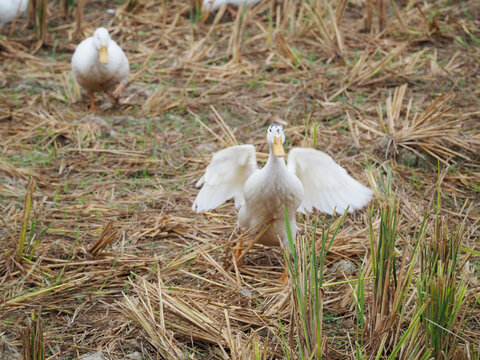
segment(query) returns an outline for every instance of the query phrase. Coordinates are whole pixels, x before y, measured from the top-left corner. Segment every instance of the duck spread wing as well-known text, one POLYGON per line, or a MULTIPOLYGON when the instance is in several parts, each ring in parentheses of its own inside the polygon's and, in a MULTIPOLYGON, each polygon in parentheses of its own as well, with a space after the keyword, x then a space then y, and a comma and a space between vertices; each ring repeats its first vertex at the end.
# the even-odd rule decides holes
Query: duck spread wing
POLYGON ((199 212, 210 210, 219 206, 229 199, 234 197, 236 207, 240 206, 244 201, 243 189, 246 181, 251 174, 257 170, 255 146, 251 145, 240 145, 227 148, 216 153, 213 157, 204 174, 198 181, 196 185, 198 187, 202 186, 192 206, 193 210, 199 212))
POLYGON ((339 165, 328 155, 318 150, 306 148, 294 148, 289 152, 288 161, 288 169, 294 173, 302 182, 304 189, 304 198, 298 210, 303 213, 312 211, 315 208, 321 211, 329 214, 338 213, 343 213, 348 207, 350 212, 360 209, 370 201, 373 195, 373 191, 360 183, 348 174, 346 170, 339 165))

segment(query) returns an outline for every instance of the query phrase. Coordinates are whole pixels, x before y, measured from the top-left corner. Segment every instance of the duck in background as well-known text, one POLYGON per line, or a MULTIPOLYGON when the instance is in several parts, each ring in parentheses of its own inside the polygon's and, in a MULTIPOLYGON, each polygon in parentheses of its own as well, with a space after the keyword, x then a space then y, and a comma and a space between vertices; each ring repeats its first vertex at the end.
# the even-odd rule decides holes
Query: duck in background
POLYGON ((209 12, 213 12, 218 10, 223 4, 232 5, 238 8, 246 3, 247 6, 254 5, 260 1, 261 0, 203 0, 203 2, 202 9, 209 12))
POLYGON ((94 92, 103 91, 111 92, 110 95, 117 101, 120 94, 127 84, 127 80, 129 73, 129 62, 123 50, 110 37, 107 29, 101 27, 95 30, 93 36, 82 41, 76 48, 71 61, 73 74, 75 79, 79 85, 87 90, 90 100, 91 110, 95 110, 94 97, 94 92))
POLYGON ((17 17, 21 15, 26 12, 28 5, 29 0, 0 0, 0 30, 6 24, 13 21, 17 17))
MULTIPOLYGON (((254 5, 261 0, 203 0, 202 3, 201 10, 203 14, 203 18, 204 22, 208 18, 210 14, 216 11, 223 5, 232 5, 238 8, 245 5, 248 6, 254 5)), ((232 12, 232 17, 236 15, 232 12)), ((198 2, 200 0, 194 0, 198 2)))

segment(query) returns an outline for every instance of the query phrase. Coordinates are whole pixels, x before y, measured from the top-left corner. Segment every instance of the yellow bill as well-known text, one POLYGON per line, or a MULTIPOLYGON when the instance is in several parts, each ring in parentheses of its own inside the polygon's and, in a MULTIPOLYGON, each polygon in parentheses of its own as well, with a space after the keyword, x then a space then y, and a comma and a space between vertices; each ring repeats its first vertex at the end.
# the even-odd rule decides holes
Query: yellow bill
POLYGON ((108 58, 108 54, 107 47, 104 45, 103 44, 100 48, 99 53, 99 60, 101 64, 107 64, 109 60, 108 58))
POLYGON ((280 137, 275 136, 274 138, 273 145, 273 155, 277 157, 284 156, 285 156, 285 151, 282 142, 282 138, 280 137))

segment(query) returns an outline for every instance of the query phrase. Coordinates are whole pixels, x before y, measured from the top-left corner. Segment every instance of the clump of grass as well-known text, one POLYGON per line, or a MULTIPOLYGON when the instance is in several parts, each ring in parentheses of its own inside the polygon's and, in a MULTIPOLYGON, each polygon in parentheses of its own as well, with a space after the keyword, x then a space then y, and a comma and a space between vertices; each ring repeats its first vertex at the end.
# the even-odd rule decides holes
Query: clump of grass
POLYGON ((371 257, 369 266, 373 274, 372 297, 368 317, 365 313, 365 291, 364 282, 360 273, 356 296, 357 313, 357 353, 359 358, 367 358, 364 351, 364 334, 360 333, 363 327, 368 333, 369 342, 368 347, 376 353, 378 358, 388 354, 390 359, 396 357, 392 355, 402 351, 411 356, 417 356, 419 348, 413 348, 406 351, 404 346, 409 344, 408 340, 414 339, 418 334, 419 329, 420 311, 410 314, 408 306, 412 280, 421 242, 425 232, 426 215, 423 220, 418 231, 412 237, 413 247, 409 246, 409 241, 403 246, 401 260, 396 259, 400 251, 399 236, 397 229, 400 220, 399 205, 392 199, 388 205, 380 205, 380 227, 377 237, 373 229, 373 206, 370 210, 369 220, 371 257), (408 325, 407 331, 402 330, 408 325), (366 323, 364 319, 369 319, 366 323))
POLYGON ((386 101, 386 120, 384 117, 381 105, 378 106, 377 111, 380 124, 387 137, 380 141, 386 140, 385 153, 389 153, 390 147, 397 155, 400 147, 422 158, 428 155, 447 165, 452 158, 462 158, 469 161, 468 154, 472 152, 471 144, 463 138, 463 120, 449 113, 451 109, 449 105, 452 99, 452 93, 444 94, 438 97, 422 111, 410 116, 413 111, 413 102, 410 98, 403 120, 401 115, 403 110, 402 105, 407 89, 407 83, 395 89, 393 96, 390 94, 386 101), (459 151, 454 148, 464 150, 459 151))
POLYGON ((370 258, 365 267, 359 271, 357 287, 354 296, 356 311, 356 358, 361 359, 368 359, 367 354, 375 353, 377 358, 384 356, 394 359, 397 353, 409 356, 417 356, 420 350, 418 347, 409 348, 410 340, 418 336, 421 311, 412 312, 408 305, 412 286, 412 281, 421 243, 425 233, 426 215, 417 231, 410 236, 401 236, 398 230, 402 224, 399 205, 391 189, 391 172, 387 171, 386 176, 380 178, 375 187, 382 190, 383 195, 379 208, 379 229, 377 234, 374 228, 374 224, 376 217, 374 207, 370 208, 368 219, 370 238, 370 258), (371 271, 373 279, 370 297, 368 292, 370 288, 364 277, 371 271), (406 239, 402 244, 401 239, 406 239))
POLYGON ((396 238, 396 229, 398 217, 398 206, 387 206, 380 210, 380 228, 378 237, 375 242, 375 236, 372 228, 373 208, 371 208, 369 220, 370 234, 370 241, 372 269, 374 279, 373 290, 373 304, 372 312, 377 315, 372 318, 373 323, 372 330, 377 331, 383 331, 387 328, 391 328, 392 322, 394 319, 391 315, 392 293, 391 289, 395 287, 397 281, 396 264, 395 262, 396 258, 395 246, 396 238))
POLYGON ((45 360, 45 349, 43 327, 43 322, 41 316, 41 311, 34 310, 31 315, 31 319, 28 320, 26 328, 22 332, 23 360, 45 360))
POLYGON ((328 226, 326 230, 322 230, 322 234, 318 254, 316 242, 317 220, 312 224, 310 236, 293 239, 286 208, 284 212, 288 243, 288 250, 292 258, 284 253, 293 288, 292 295, 292 302, 294 307, 293 318, 297 341, 298 347, 293 349, 293 343, 287 344, 283 338, 283 345, 288 358, 313 359, 322 359, 323 349, 322 344, 324 340, 322 335, 323 313, 323 277, 326 255, 332 245, 335 238, 346 217, 346 213, 336 221, 328 226))
POLYGON ((434 232, 429 240, 423 245, 420 266, 420 273, 417 285, 418 306, 426 306, 422 316, 422 322, 425 333, 426 347, 433 349, 433 354, 436 359, 449 359, 453 356, 461 338, 465 321, 466 313, 463 309, 466 299, 467 288, 464 280, 458 280, 462 266, 459 262, 459 254, 463 233, 463 227, 461 226, 453 231, 449 230, 445 219, 437 215, 434 222, 434 232))

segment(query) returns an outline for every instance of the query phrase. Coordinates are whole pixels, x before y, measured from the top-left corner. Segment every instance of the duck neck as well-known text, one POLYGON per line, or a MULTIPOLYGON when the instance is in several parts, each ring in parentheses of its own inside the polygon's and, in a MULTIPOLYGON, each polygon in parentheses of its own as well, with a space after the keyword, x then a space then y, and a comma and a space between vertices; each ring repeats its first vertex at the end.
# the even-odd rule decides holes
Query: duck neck
POLYGON ((273 155, 273 152, 271 148, 268 160, 266 166, 270 167, 275 170, 282 170, 286 168, 286 164, 283 156, 278 157, 273 155))

